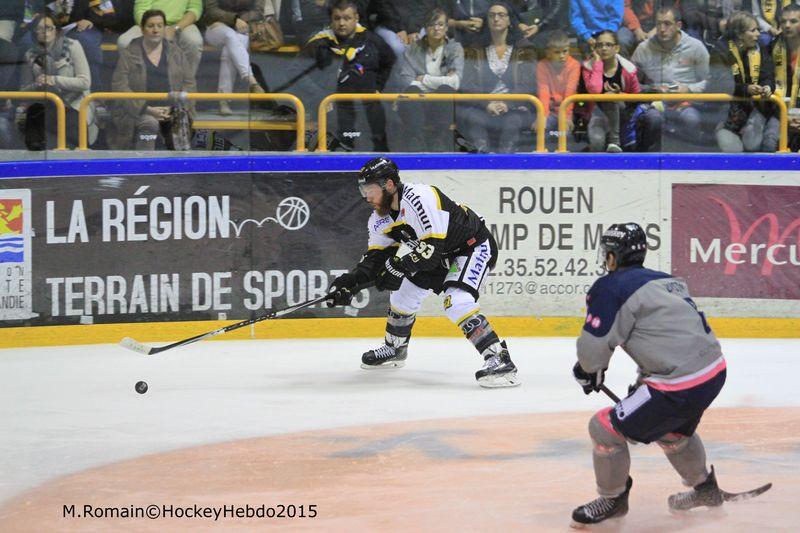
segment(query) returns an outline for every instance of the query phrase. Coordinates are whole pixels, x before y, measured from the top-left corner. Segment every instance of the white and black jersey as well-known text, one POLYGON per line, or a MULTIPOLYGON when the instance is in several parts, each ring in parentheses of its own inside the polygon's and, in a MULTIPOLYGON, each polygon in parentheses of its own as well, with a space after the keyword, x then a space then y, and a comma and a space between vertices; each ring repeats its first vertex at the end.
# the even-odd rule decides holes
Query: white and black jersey
POLYGON ((369 280, 375 275, 387 256, 396 253, 396 247, 403 242, 413 248, 421 241, 433 247, 430 262, 419 265, 419 271, 412 276, 414 282, 426 287, 437 289, 436 285, 442 283, 449 263, 454 257, 468 254, 479 244, 490 240, 492 253, 487 264, 490 269, 497 259, 496 246, 482 218, 468 207, 457 204, 433 185, 404 183, 399 188, 399 209, 382 217, 373 211, 368 222, 368 251, 357 268, 369 274, 369 280))

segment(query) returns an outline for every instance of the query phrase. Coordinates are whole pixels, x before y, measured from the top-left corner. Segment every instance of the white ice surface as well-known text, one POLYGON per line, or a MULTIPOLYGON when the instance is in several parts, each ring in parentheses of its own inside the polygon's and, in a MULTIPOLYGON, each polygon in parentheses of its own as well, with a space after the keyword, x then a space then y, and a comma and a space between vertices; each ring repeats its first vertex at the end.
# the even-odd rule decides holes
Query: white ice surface
MULTIPOLYGON (((473 376, 481 361, 464 339, 415 338, 412 342, 407 366, 401 370, 360 370, 360 353, 374 346, 377 339, 240 341, 207 341, 148 357, 111 345, 0 350, 0 502, 56 476, 150 453, 234 439, 347 426, 422 419, 483 416, 532 412, 589 411, 609 404, 603 395, 584 396, 570 375, 574 359, 574 338, 511 338, 508 344, 524 385, 516 389, 486 390, 478 387, 473 376), (135 393, 134 384, 143 379, 151 386, 145 396, 135 393)), ((796 381, 800 342, 796 340, 722 340, 729 367, 728 382, 714 406, 797 406, 800 402, 796 381)), ((606 384, 620 395, 636 374, 633 363, 621 352, 614 355, 606 384)))

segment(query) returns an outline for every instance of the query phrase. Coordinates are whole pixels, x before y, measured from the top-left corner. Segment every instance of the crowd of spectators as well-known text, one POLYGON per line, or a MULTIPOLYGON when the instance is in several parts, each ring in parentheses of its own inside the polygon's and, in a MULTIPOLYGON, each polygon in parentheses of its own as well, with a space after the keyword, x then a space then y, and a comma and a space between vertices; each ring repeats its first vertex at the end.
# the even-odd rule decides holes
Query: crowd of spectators
MULTIPOLYGON (((49 91, 57 94, 66 106, 67 142, 71 148, 78 144, 78 112, 82 99, 96 91, 169 93, 175 97, 165 102, 138 100, 92 102, 88 109, 88 143, 97 148, 149 150, 180 145, 171 139, 181 120, 191 120, 196 107, 177 95, 197 91, 198 66, 213 61, 218 93, 266 93, 275 88, 268 71, 263 77, 251 48, 255 28, 268 23, 298 49, 299 76, 324 93, 527 94, 539 97, 545 113, 548 148, 555 148, 559 135, 566 134, 571 148, 610 152, 663 150, 667 141, 687 149, 715 149, 727 152, 774 152, 779 140, 778 111, 769 98, 774 94, 784 99, 789 109, 789 139, 792 150, 800 149, 800 112, 797 105, 800 52, 800 6, 788 0, 352 0, 5 0, 0 3, 0 91, 49 91), (687 94, 726 93, 743 99, 724 104, 674 99, 662 102, 578 102, 567 109, 567 132, 559 132, 558 111, 564 99, 574 94, 635 94, 640 93, 687 94)), ((499 98, 486 100, 337 103, 330 149, 356 150, 365 123, 372 150, 502 152, 530 151, 537 110, 529 102, 499 98), (399 124, 398 146, 390 146, 388 123, 399 124)), ((56 121, 45 102, 0 99, 0 147, 52 148, 56 121)), ((222 117, 233 114, 229 101, 221 100, 212 111, 222 117)))

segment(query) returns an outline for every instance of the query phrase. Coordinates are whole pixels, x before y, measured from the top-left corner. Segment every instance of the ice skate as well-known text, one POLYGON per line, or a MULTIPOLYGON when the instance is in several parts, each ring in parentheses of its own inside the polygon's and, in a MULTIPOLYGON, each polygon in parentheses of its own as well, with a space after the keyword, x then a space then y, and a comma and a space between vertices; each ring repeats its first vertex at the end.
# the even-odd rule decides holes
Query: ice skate
POLYGON ((362 362, 361 367, 364 369, 389 368, 399 368, 404 366, 407 355, 408 342, 407 338, 397 346, 394 345, 389 337, 395 337, 388 334, 385 344, 373 350, 369 350, 362 355, 362 362))
POLYGON ((617 497, 612 498, 600 497, 588 503, 578 507, 572 512, 572 523, 570 524, 572 528, 580 529, 590 525, 597 524, 605 520, 612 518, 618 518, 627 514, 628 510, 628 499, 632 483, 632 478, 628 477, 625 491, 617 497))
POLYGON ((480 386, 487 388, 514 387, 521 384, 516 376, 517 368, 511 360, 505 341, 502 341, 486 349, 483 353, 484 359, 484 366, 476 372, 475 376, 480 386))
POLYGON ((711 471, 705 481, 695 486, 692 490, 671 495, 668 499, 668 504, 671 511, 687 511, 696 507, 718 507, 722 505, 724 500, 722 492, 719 488, 717 483, 713 466, 711 466, 711 471))

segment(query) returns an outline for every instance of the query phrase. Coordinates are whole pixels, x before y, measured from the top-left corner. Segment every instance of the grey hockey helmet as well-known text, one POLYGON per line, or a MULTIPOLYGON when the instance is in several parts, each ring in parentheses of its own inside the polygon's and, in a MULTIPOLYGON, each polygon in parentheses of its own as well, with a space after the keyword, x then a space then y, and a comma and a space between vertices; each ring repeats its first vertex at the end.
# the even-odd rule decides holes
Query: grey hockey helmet
POLYGON ((615 255, 618 266, 639 265, 643 264, 647 249, 646 236, 642 228, 636 223, 630 222, 628 223, 614 224, 607 228, 600 238, 600 244, 598 252, 598 262, 604 263, 609 252, 615 255))
POLYGON ((371 183, 375 183, 385 190, 386 179, 392 179, 396 186, 401 183, 397 166, 391 159, 381 156, 368 161, 361 169, 358 176, 358 184, 362 195, 365 195, 364 186, 371 183))

